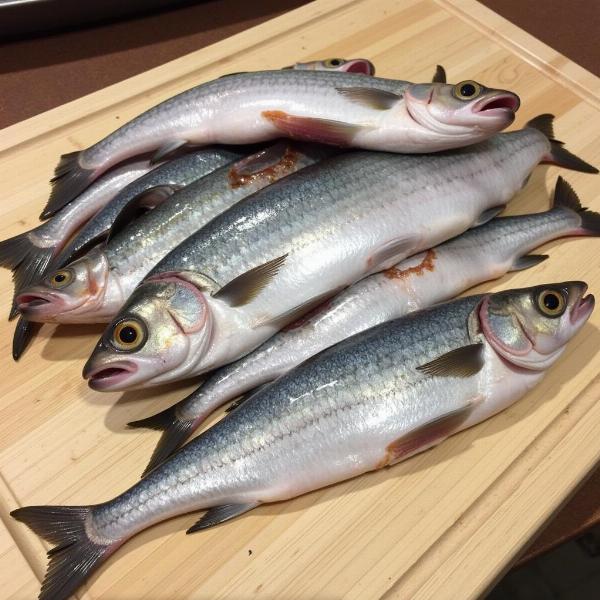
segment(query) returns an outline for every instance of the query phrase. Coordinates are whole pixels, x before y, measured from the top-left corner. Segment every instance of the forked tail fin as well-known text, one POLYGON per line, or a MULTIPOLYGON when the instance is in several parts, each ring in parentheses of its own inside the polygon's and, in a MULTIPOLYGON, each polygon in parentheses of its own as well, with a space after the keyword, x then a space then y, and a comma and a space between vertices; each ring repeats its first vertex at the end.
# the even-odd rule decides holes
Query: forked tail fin
MULTIPOLYGON (((39 247, 32 242, 29 231, 0 242, 0 266, 13 270, 14 294, 13 298, 23 289, 36 282, 44 275, 56 249, 55 247, 39 247)), ((13 299, 13 303, 9 318, 14 318, 18 312, 13 299)))
POLYGON ((162 463, 185 442, 194 429, 194 420, 180 420, 177 416, 176 410, 177 404, 150 417, 128 423, 128 426, 134 428, 147 428, 162 431, 162 435, 142 476, 145 476, 156 467, 162 463))
POLYGON ((48 201, 40 216, 40 219, 46 219, 53 215, 73 200, 92 183, 98 174, 95 170, 85 169, 79 165, 80 152, 73 152, 61 156, 59 163, 56 168, 54 176, 51 180, 52 190, 48 201))
POLYGON ((11 516, 17 520, 24 523, 39 536, 55 545, 48 553, 49 563, 39 596, 39 600, 67 600, 88 578, 116 548, 115 543, 107 545, 90 539, 85 526, 91 512, 91 507, 31 506, 17 509, 11 512, 11 516))
POLYGON ((555 139, 553 128, 554 115, 547 113, 538 116, 528 122, 525 127, 536 129, 545 135, 551 143, 551 149, 548 155, 543 158, 542 162, 552 164, 573 170, 588 173, 599 173, 598 169, 570 152, 564 147, 564 143, 555 139))
POLYGON ((600 214, 582 206, 578 196, 569 183, 559 176, 556 185, 553 200, 552 209, 561 208, 570 210, 578 214, 581 219, 581 224, 578 231, 575 232, 576 235, 595 236, 600 236, 600 214))

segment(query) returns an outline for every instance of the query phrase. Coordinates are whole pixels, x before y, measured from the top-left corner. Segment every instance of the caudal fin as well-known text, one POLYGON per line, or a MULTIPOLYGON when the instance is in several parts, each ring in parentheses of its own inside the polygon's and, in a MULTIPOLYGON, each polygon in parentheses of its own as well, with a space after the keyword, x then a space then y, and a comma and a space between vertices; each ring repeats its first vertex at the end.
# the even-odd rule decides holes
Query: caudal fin
POLYGON ((134 428, 147 428, 162 431, 164 431, 156 447, 146 468, 142 474, 142 478, 163 462, 184 443, 194 428, 194 420, 180 420, 177 416, 176 409, 177 405, 173 405, 167 409, 150 417, 128 423, 128 426, 134 428))
POLYGON ((553 201, 553 208, 561 208, 568 209, 578 214, 581 219, 581 224, 576 234, 591 236, 600 236, 600 214, 583 207, 578 196, 569 183, 559 176, 556 184, 553 201))
POLYGON ((39 536, 56 546, 48 552, 49 562, 38 600, 67 600, 88 578, 92 572, 96 570, 115 548, 114 544, 104 545, 90 539, 86 530, 86 524, 91 512, 91 507, 31 506, 17 509, 10 513, 13 518, 24 523, 39 536))
POLYGON ((46 219, 53 215, 75 198, 92 183, 96 176, 96 171, 84 168, 79 165, 80 152, 72 152, 61 156, 59 163, 56 168, 54 176, 51 180, 52 190, 48 201, 40 216, 40 219, 46 219))
POLYGON ((536 129, 545 135, 550 142, 551 146, 550 153, 541 161, 544 163, 552 164, 573 170, 588 173, 599 173, 598 169, 570 152, 564 147, 564 143, 555 139, 553 127, 554 115, 547 113, 538 116, 528 122, 525 127, 536 129))
POLYGON ((10 320, 17 315, 18 311, 14 302, 14 297, 23 289, 39 280, 45 273, 55 251, 55 247, 40 247, 31 242, 30 231, 0 242, 0 266, 11 269, 13 273, 14 290, 13 303, 9 316, 10 320))

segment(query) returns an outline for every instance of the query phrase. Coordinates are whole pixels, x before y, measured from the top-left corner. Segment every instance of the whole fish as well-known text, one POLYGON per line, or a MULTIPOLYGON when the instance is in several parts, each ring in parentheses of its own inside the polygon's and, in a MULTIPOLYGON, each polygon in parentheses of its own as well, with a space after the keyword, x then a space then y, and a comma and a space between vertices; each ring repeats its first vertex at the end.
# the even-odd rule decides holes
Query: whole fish
POLYGON ((171 250, 217 215, 252 193, 334 152, 330 147, 282 141, 248 157, 221 167, 174 193, 169 201, 136 219, 121 231, 115 231, 106 245, 98 246, 76 261, 52 273, 41 282, 21 292, 16 299, 20 312, 30 321, 68 323, 89 323, 110 321, 150 269, 171 250))
POLYGON ((294 174, 249 197, 216 218, 166 256, 144 279, 103 335, 85 367, 84 376, 95 390, 118 390, 158 384, 201 374, 242 357, 289 323, 343 289, 370 274, 387 269, 404 258, 431 247, 495 216, 522 185, 539 161, 549 161, 586 170, 595 170, 551 140, 550 117, 544 116, 534 120, 525 130, 499 135, 479 145, 429 156, 355 152, 327 159, 294 174))
MULTIPOLYGON (((147 209, 163 201, 175 190, 196 180, 244 155, 245 149, 209 147, 174 159, 164 164, 151 166, 146 162, 137 163, 137 173, 131 165, 116 169, 102 177, 76 199, 64 207, 50 219, 34 230, 0 243, 0 256, 19 257, 20 262, 15 269, 15 296, 26 288, 98 243, 109 231, 117 217, 126 222, 140 211, 142 207, 147 209), (109 190, 102 196, 95 193, 98 188, 109 190)), ((21 316, 17 324, 13 340, 13 358, 18 361, 34 334, 34 326, 21 316)), ((16 301, 11 316, 18 313, 16 301)))
POLYGON ((188 533, 201 530, 241 515, 264 503, 282 501, 393 464, 422 451, 510 406, 540 381, 593 311, 594 299, 583 282, 568 282, 468 297, 426 309, 362 332, 311 358, 260 391, 125 492, 110 501, 88 506, 32 506, 15 509, 11 514, 53 545, 39 600, 63 600, 73 593, 101 563, 135 534, 163 520, 192 511, 207 510, 188 533))
MULTIPOLYGON (((107 173, 95 182, 73 201, 52 218, 31 230, 0 242, 0 266, 12 269, 15 293, 40 278, 71 236, 96 213, 110 202, 120 190, 152 169, 147 160, 124 165, 107 173)), ((13 318, 18 312, 14 305, 9 318, 13 318)))
POLYGON ((299 70, 330 70, 354 73, 359 73, 371 76, 375 75, 375 67, 372 62, 366 59, 353 59, 332 58, 324 60, 317 60, 304 63, 295 63, 294 65, 284 68, 299 70))
POLYGON ((248 355, 216 371, 194 392, 173 406, 153 416, 128 424, 133 427, 146 427, 165 431, 146 470, 151 470, 166 459, 219 406, 281 376, 308 358, 350 336, 386 321, 449 299, 478 283, 500 277, 508 272, 530 268, 547 259, 547 255, 529 254, 534 248, 555 239, 567 236, 600 236, 600 214, 584 209, 569 184, 558 177, 552 209, 543 213, 497 218, 438 246, 405 260, 386 271, 368 277, 350 287, 309 315, 276 334, 248 355))
POLYGON ((490 89, 474 81, 464 81, 454 85, 439 83, 414 84, 409 82, 365 76, 359 73, 291 69, 234 74, 197 86, 163 102, 130 121, 102 140, 85 150, 63 155, 56 169, 47 210, 52 211, 70 201, 108 168, 130 157, 153 151, 155 161, 186 145, 227 144, 249 144, 285 136, 308 141, 396 152, 430 152, 459 147, 480 141, 512 124, 520 99, 512 92, 490 89))

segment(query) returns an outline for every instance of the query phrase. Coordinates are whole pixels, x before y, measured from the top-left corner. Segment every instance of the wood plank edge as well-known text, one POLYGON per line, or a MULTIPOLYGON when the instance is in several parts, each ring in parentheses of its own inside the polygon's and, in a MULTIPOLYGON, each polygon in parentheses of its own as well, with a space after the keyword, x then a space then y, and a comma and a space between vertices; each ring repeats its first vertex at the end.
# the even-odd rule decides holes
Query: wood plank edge
POLYGON ((34 116, 1 130, 0 155, 4 152, 34 141, 39 137, 72 125, 81 119, 113 107, 115 111, 119 105, 130 100, 147 94, 166 84, 170 84, 219 63, 227 64, 237 56, 261 45, 267 39, 272 40, 307 26, 312 22, 340 9, 359 3, 365 0, 320 0, 302 6, 263 23, 173 60, 34 116), (206 55, 225 56, 226 58, 205 58, 206 55), (131 89, 137 90, 132 94, 131 89))
MULTIPOLYGON (((535 494, 534 480, 552 467, 552 457, 564 446, 570 444, 573 437, 579 437, 589 421, 588 413, 597 407, 597 398, 600 391, 600 376, 597 376, 554 417, 530 442, 496 479, 464 510, 451 526, 438 537, 433 543, 399 578, 392 582, 380 599, 385 600, 408 598, 431 598, 422 589, 427 580, 410 581, 412 574, 418 571, 421 578, 432 573, 441 562, 450 567, 454 550, 458 544, 465 545, 464 538, 468 538, 467 544, 472 542, 472 536, 464 533, 465 523, 489 523, 491 515, 504 512, 514 499, 514 494, 503 494, 501 489, 511 489, 523 494, 535 494), (571 423, 566 432, 560 422, 567 413, 571 419, 576 415, 576 421, 571 423), (541 455, 532 468, 531 461, 537 454, 541 455), (553 451, 545 453, 542 449, 550 447, 553 451), (477 519, 470 517, 479 512, 477 519)), ((487 566, 478 573, 489 572, 471 591, 469 598, 483 598, 511 567, 515 559, 542 528, 546 522, 588 476, 600 460, 600 447, 594 448, 586 447, 587 455, 580 454, 580 464, 572 466, 568 473, 551 473, 554 480, 558 475, 568 478, 568 483, 554 501, 547 499, 538 500, 536 514, 532 512, 521 516, 518 526, 527 537, 522 544, 514 547, 511 553, 504 555, 505 563, 497 567, 487 566)), ((450 568, 447 578, 458 577, 450 568)))
POLYGON ((556 82, 566 87, 596 109, 600 109, 600 79, 596 76, 578 64, 572 61, 559 52, 520 28, 476 0, 433 0, 437 4, 515 54, 523 60, 556 82), (544 55, 552 54, 560 57, 569 67, 571 74, 553 65, 534 52, 532 48, 542 49, 544 55), (511 33, 507 35, 500 32, 507 30, 511 33))

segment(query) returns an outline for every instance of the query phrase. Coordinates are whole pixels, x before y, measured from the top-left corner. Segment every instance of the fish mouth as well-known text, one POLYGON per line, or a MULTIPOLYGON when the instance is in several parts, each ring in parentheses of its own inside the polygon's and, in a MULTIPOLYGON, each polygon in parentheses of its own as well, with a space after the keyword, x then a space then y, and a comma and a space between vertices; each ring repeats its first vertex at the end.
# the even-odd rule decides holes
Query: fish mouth
POLYGON ((137 364, 130 361, 119 361, 108 365, 95 368, 85 365, 83 372, 83 378, 87 380, 90 388, 99 391, 108 391, 122 388, 122 384, 138 371, 137 364))
POLYGON ((584 295, 587 290, 587 286, 581 291, 581 298, 575 304, 571 310, 570 316, 570 320, 573 325, 586 321, 589 317, 594 309, 595 305, 595 298, 592 294, 584 295))
POLYGON ((483 99, 475 104, 472 111, 487 117, 513 115, 520 108, 520 100, 518 96, 509 92, 502 92, 483 99))
POLYGON ((355 59, 348 62, 343 68, 343 72, 353 73, 357 73, 372 76, 375 74, 375 66, 369 60, 365 59, 355 59))
POLYGON ((65 302, 58 296, 50 293, 40 292, 28 292, 17 295, 15 300, 18 310, 26 317, 31 320, 37 317, 52 317, 60 312, 61 305, 65 302))

